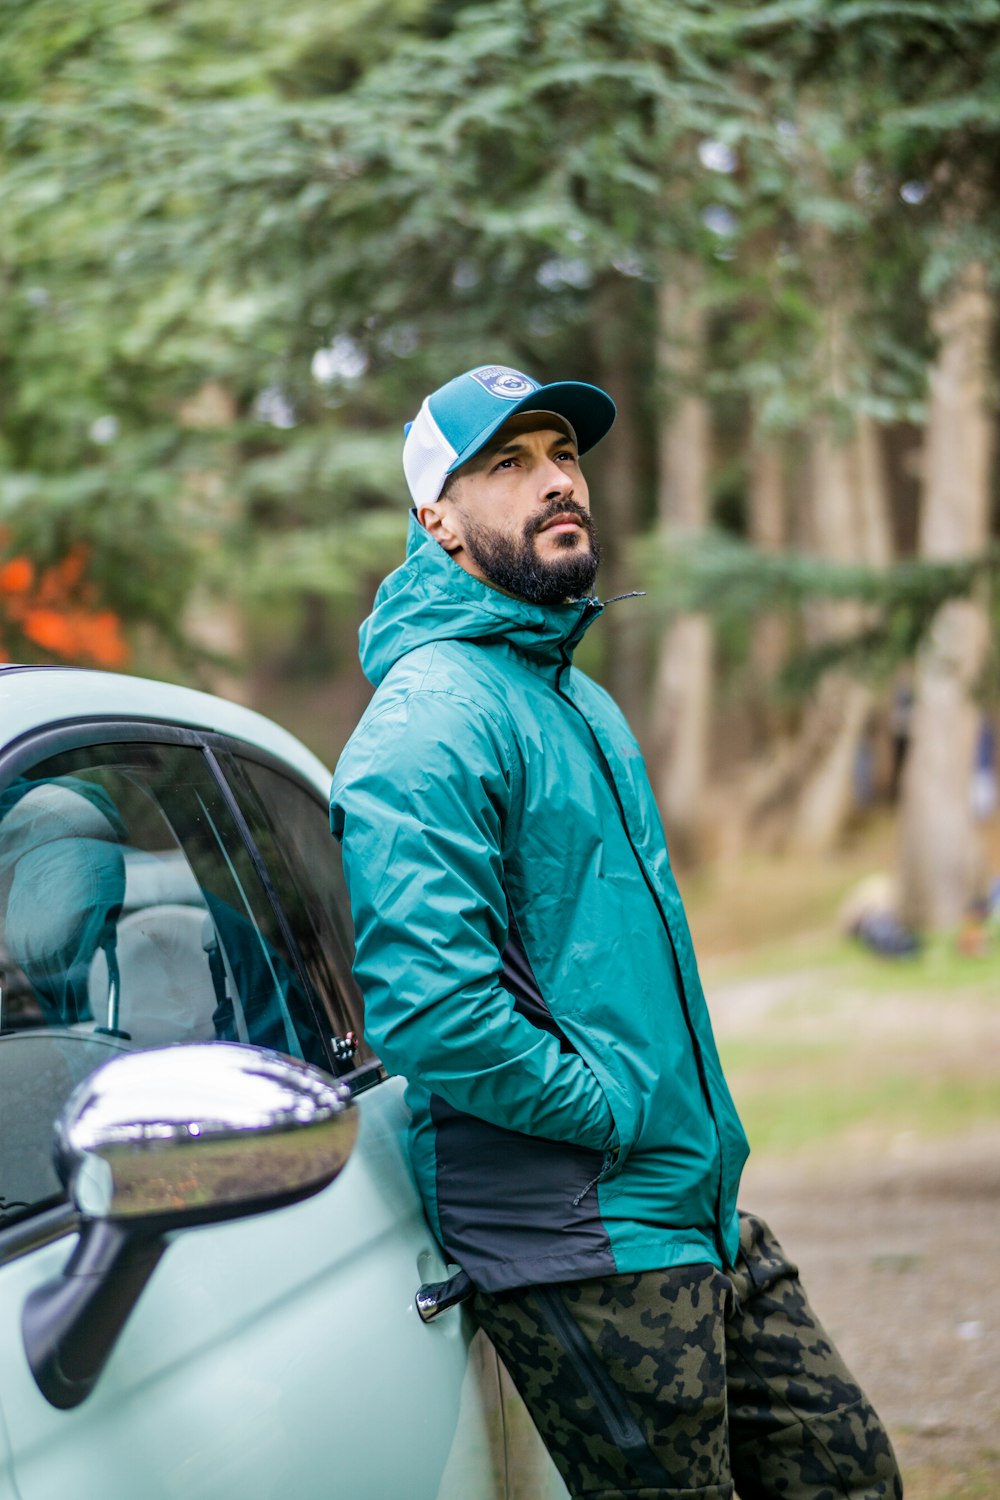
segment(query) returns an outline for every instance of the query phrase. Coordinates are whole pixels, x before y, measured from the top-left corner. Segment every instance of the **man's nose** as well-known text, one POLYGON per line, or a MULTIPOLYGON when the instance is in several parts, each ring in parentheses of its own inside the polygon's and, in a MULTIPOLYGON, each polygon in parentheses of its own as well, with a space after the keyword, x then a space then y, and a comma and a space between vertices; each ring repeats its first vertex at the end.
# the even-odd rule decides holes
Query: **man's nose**
POLYGON ((573 490, 573 479, 571 474, 567 472, 565 467, 550 460, 546 462, 546 466, 541 481, 541 497, 546 500, 568 496, 573 490))

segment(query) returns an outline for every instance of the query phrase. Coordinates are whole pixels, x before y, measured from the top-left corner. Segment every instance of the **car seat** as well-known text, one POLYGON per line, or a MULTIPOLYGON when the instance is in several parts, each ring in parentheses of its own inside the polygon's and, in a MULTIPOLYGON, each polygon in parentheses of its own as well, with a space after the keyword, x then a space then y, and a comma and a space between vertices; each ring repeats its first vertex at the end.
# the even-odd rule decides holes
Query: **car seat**
POLYGON ((6 947, 31 984, 47 1025, 66 1026, 93 1020, 87 978, 95 951, 105 949, 109 973, 114 974, 114 950, 117 922, 125 893, 125 862, 120 840, 125 831, 109 798, 98 788, 86 788, 97 796, 87 796, 79 788, 87 785, 69 778, 30 785, 0 819, 0 881, 7 898, 1 912, 6 947))

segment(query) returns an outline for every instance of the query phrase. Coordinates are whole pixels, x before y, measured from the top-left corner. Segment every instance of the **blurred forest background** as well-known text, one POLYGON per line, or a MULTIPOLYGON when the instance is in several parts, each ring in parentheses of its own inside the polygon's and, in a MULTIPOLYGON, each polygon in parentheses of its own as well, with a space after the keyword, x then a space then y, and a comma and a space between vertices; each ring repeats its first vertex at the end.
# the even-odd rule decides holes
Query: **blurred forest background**
POLYGON ((866 809, 898 805, 897 911, 912 930, 951 929, 990 894, 981 834, 995 807, 997 636, 996 298, 1000 217, 1000 4, 995 0, 783 0, 708 4, 701 0, 294 0, 267 10, 217 0, 2 0, 0 17, 0 643, 5 658, 93 663, 194 681, 262 706, 332 761, 366 700, 354 639, 379 578, 401 557, 406 517, 400 430, 428 389, 473 363, 506 361, 541 378, 592 378, 616 397, 620 422, 588 465, 606 557, 602 593, 647 592, 612 605, 580 657, 626 707, 645 747, 676 857, 685 865, 748 848, 826 853, 866 809))
POLYGON ((630 714, 645 748, 692 920, 728 1076, 753 1141, 746 1201, 778 1221, 832 1332, 890 1424, 913 1500, 993 1500, 1000 1491, 1000 1081, 1000 816, 996 810, 1000 537, 997 298, 1000 291, 1000 0, 285 0, 279 8, 212 0, 0 0, 0 659, 92 664, 192 682, 247 701, 286 723, 332 763, 369 696, 356 661, 356 631, 381 577, 402 558, 407 513, 401 430, 426 392, 468 366, 504 361, 544 379, 590 378, 619 402, 618 426, 586 464, 606 555, 601 594, 646 593, 613 603, 578 655, 630 714), (886 964, 912 933, 923 939, 919 958, 886 964), (836 936, 837 916, 868 939, 867 947, 836 936))

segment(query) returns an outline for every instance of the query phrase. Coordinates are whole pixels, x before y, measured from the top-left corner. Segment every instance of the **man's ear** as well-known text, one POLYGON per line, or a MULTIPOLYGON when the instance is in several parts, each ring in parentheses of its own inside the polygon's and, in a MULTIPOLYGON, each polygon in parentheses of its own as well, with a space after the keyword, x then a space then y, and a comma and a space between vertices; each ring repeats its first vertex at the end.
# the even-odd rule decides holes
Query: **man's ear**
POLYGON ((417 519, 429 534, 450 554, 461 548, 461 540, 454 527, 452 509, 442 498, 433 503, 423 505, 417 508, 417 519))

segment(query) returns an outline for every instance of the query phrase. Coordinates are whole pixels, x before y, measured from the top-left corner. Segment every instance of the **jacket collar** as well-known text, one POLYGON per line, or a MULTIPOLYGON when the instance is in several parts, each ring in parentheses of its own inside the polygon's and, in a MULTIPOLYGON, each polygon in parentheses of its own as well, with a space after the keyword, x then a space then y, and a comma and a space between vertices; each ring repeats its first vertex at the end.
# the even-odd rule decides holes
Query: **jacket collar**
POLYGON ((604 607, 595 597, 550 606, 533 604, 498 591, 466 572, 422 528, 411 511, 405 562, 385 579, 377 592, 373 610, 359 631, 361 666, 376 687, 399 658, 422 645, 447 640, 505 641, 526 654, 553 665, 574 648, 604 607))

